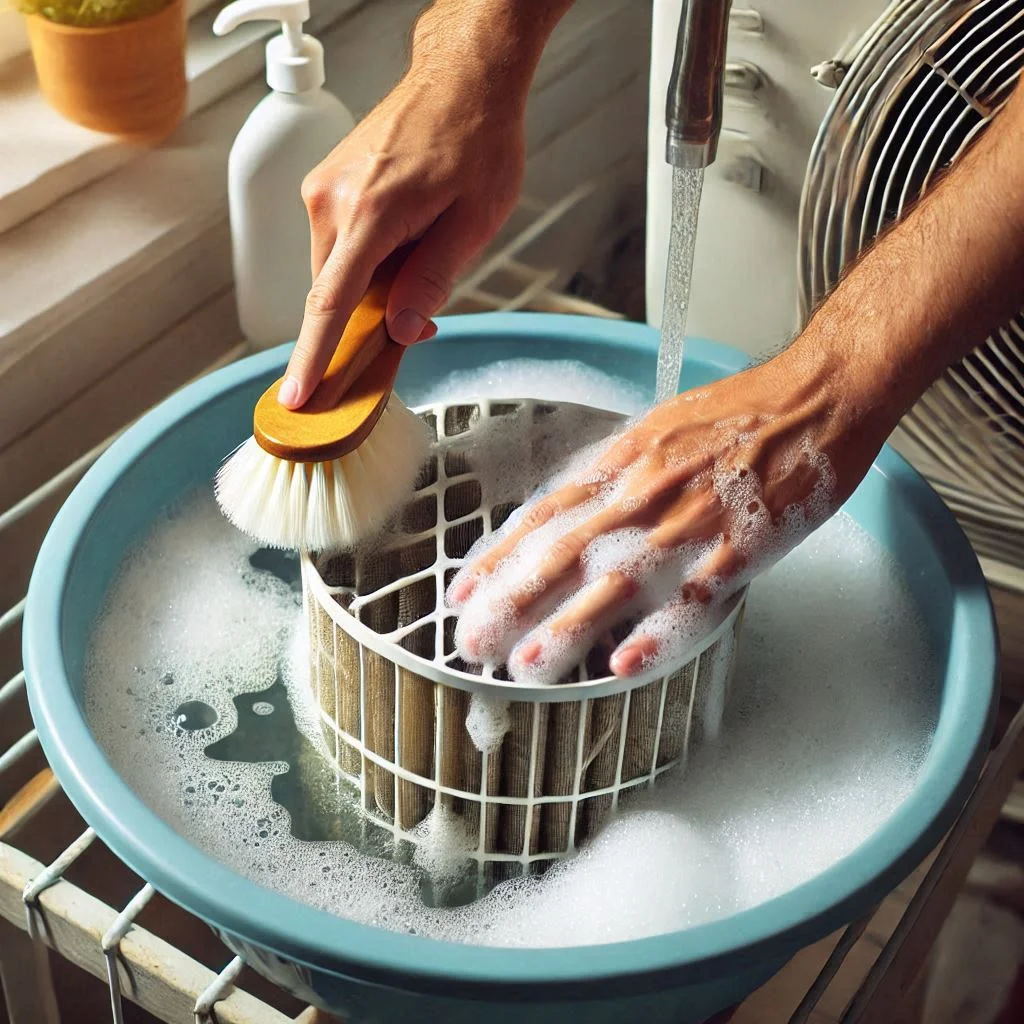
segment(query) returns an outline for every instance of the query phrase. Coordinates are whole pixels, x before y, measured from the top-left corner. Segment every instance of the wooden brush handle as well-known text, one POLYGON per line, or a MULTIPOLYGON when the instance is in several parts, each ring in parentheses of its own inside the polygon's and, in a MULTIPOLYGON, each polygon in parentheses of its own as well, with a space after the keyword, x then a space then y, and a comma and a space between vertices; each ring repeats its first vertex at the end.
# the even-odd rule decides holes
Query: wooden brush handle
POLYGON ((395 374, 404 348, 390 339, 385 323, 385 317, 390 289, 411 248, 407 246, 397 250, 378 266, 363 298, 351 315, 329 365, 320 383, 307 403, 310 410, 324 410, 335 407, 365 370, 380 358, 386 359, 389 364, 394 363, 395 374))
POLYGON ((258 400, 254 415, 254 435, 259 445, 271 454, 291 461, 311 462, 335 460, 357 448, 373 429, 390 397, 405 348, 393 341, 387 333, 385 317, 390 289, 411 248, 407 246, 396 251, 378 267, 363 298, 352 314, 321 382, 306 403, 299 410, 287 410, 276 398, 282 380, 276 381, 258 400))

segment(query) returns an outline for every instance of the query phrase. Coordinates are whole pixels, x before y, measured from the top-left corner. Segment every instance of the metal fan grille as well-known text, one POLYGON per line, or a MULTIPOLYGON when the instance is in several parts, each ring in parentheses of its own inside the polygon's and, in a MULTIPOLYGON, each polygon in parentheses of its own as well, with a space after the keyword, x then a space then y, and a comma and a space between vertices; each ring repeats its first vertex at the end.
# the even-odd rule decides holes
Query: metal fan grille
MULTIPOLYGON (((955 162, 1007 101, 1024 66, 1024 0, 976 0, 972 2, 917 2, 896 3, 874 26, 836 96, 812 150, 801 206, 799 266, 802 318, 834 288, 844 267, 888 225, 900 219, 943 170, 955 162)), ((906 416, 892 441, 930 480, 957 515, 979 554, 1024 568, 1024 315, 1017 315, 941 378, 906 416)))

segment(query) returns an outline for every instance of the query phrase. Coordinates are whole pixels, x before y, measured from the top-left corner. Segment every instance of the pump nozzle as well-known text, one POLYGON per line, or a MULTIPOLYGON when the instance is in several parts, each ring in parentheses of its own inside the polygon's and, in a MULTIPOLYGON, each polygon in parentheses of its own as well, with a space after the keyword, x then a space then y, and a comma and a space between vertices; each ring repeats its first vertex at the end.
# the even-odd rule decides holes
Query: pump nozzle
POLYGON ((236 0, 219 12, 213 24, 213 32, 221 37, 244 23, 259 20, 281 22, 281 34, 268 40, 266 47, 266 79, 271 88, 280 92, 297 93, 319 88, 324 82, 323 48, 318 41, 302 32, 302 24, 310 18, 309 0, 236 0))

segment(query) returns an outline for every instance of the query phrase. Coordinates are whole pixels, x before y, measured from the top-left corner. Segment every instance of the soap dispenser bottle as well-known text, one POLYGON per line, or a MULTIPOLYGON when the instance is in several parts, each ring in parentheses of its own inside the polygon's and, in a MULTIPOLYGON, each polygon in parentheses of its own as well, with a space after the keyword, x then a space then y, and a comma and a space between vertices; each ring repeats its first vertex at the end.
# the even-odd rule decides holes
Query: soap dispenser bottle
POLYGON ((324 54, 322 44, 301 30, 310 15, 308 0, 236 0, 220 11, 213 25, 214 34, 223 35, 249 20, 279 20, 282 33, 271 37, 266 44, 266 80, 271 90, 252 111, 233 142, 228 161, 228 196, 237 308, 242 331, 252 347, 262 349, 295 339, 301 326, 305 299, 311 285, 309 220, 299 192, 303 179, 354 126, 354 118, 341 101, 325 90, 324 54))

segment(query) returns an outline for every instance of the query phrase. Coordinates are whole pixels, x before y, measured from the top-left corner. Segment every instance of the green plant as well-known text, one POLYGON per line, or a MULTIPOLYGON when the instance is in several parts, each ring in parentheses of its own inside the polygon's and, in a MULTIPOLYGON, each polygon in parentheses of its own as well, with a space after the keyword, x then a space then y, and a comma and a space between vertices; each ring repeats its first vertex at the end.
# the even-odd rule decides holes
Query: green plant
POLYGON ((174 0, 13 0, 15 8, 27 15, 36 15, 51 21, 77 27, 99 27, 134 20, 154 14, 168 6, 174 0))

